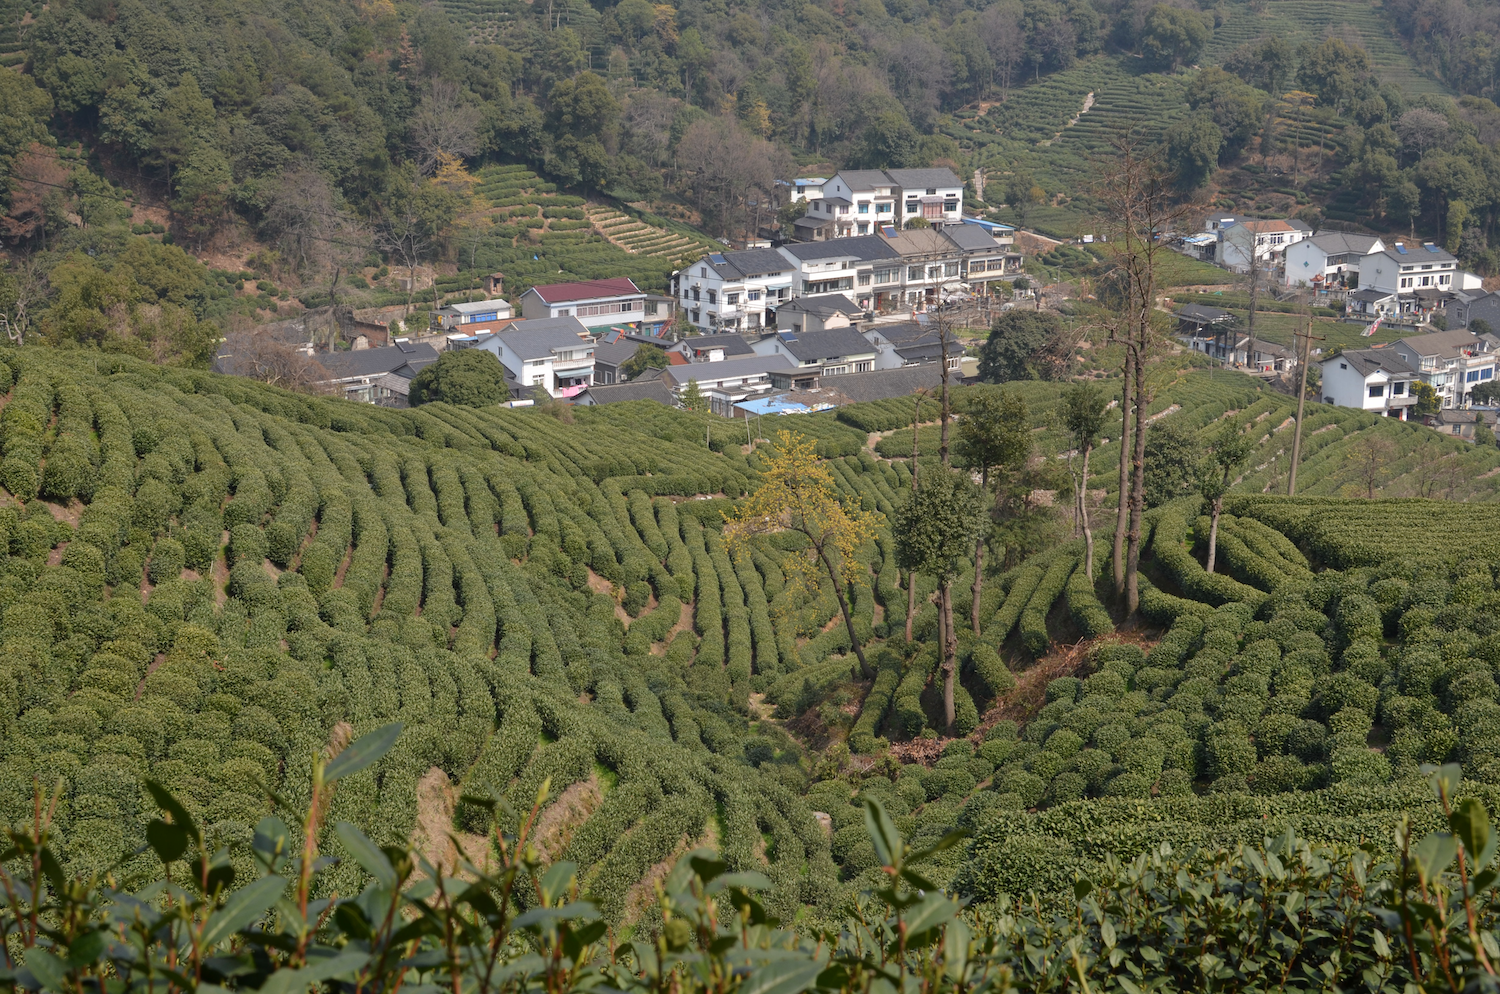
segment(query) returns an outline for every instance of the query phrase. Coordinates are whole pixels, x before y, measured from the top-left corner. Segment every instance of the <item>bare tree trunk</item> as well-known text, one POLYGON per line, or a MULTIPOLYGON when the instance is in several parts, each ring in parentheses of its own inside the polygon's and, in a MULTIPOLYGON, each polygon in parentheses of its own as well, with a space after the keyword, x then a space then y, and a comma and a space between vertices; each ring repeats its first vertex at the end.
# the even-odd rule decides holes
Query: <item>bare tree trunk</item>
MULTIPOLYGON (((975 574, 972 589, 971 624, 972 631, 976 637, 980 635, 980 604, 982 588, 983 564, 983 556, 986 537, 982 530, 976 542, 975 560, 975 574)), ((988 490, 988 467, 984 468, 982 475, 982 493, 987 494, 988 490)))
POLYGON ((953 623, 951 578, 944 578, 941 589, 941 598, 940 611, 945 620, 943 646, 944 695, 945 728, 951 735, 955 719, 955 705, 954 696, 955 688, 957 643, 953 623))
POLYGON ((1214 574, 1216 554, 1217 535, 1222 505, 1222 499, 1216 499, 1211 502, 1211 520, 1206 565, 1206 572, 1214 574))
POLYGON ((941 410, 940 433, 940 459, 945 468, 949 466, 949 424, 951 411, 950 406, 948 355, 948 332, 945 320, 939 314, 939 329, 941 349, 941 410))
MULTIPOLYGON (((920 390, 914 394, 913 444, 911 462, 912 492, 914 496, 918 489, 918 435, 920 420, 920 410, 923 394, 920 390)), ((913 636, 913 626, 916 609, 916 589, 915 572, 908 571, 908 593, 905 632, 906 642, 911 643, 913 636)))
POLYGON ((1116 598, 1125 596, 1126 577, 1125 560, 1125 543, 1128 524, 1130 489, 1130 434, 1132 381, 1134 376, 1135 360, 1131 347, 1127 344, 1126 348, 1122 384, 1120 450, 1118 478, 1118 506, 1113 548, 1113 570, 1116 598))
POLYGON ((873 678, 874 672, 868 665, 855 629, 849 604, 835 568, 822 547, 818 545, 818 553, 832 582, 838 603, 844 619, 851 644, 858 661, 862 677, 869 679, 873 678))
POLYGON ((1145 365, 1138 357, 1134 369, 1135 436, 1132 457, 1132 479, 1126 561, 1126 599, 1127 615, 1135 615, 1139 604, 1138 570, 1140 555, 1141 525, 1144 506, 1144 456, 1148 400, 1145 391, 1145 365))
POLYGON ((1082 486, 1079 490, 1078 497, 1078 512, 1086 547, 1085 562, 1086 572, 1093 583, 1094 543, 1091 527, 1088 518, 1087 503, 1088 471, 1091 446, 1085 446, 1082 458, 1082 486))

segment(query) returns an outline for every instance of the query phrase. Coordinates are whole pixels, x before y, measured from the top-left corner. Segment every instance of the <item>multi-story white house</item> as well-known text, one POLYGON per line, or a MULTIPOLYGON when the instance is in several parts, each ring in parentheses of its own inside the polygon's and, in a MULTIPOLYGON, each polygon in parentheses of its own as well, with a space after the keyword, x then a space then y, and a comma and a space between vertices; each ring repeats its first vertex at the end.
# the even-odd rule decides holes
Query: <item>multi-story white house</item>
POLYGON ((1420 246, 1410 246, 1398 240, 1389 248, 1382 247, 1364 256, 1359 262, 1360 288, 1399 294, 1411 294, 1420 289, 1447 291, 1455 289, 1455 278, 1459 271, 1456 257, 1430 241, 1420 246))
POLYGON ((1014 250, 1014 228, 999 224, 970 222, 960 225, 944 225, 943 234, 958 246, 962 253, 961 276, 976 293, 989 293, 993 284, 998 281, 1012 279, 1023 272, 1024 262, 1023 256, 1014 250))
POLYGON ((1408 420, 1408 411, 1417 401, 1413 388, 1420 379, 1419 373, 1400 355, 1389 348, 1348 350, 1321 360, 1323 402, 1339 406, 1350 407, 1404 420, 1408 420))
POLYGON ((637 288, 630 278, 618 278, 534 286, 521 295, 522 316, 527 319, 574 317, 588 329, 637 324, 646 318, 646 293, 637 288))
POLYGON ((1363 258, 1372 253, 1384 251, 1385 245, 1378 236, 1332 231, 1323 231, 1294 243, 1285 250, 1283 284, 1288 287, 1337 288, 1358 288, 1360 264, 1363 258))
POLYGON ((900 231, 887 237, 887 242, 900 256, 902 281, 899 301, 891 301, 892 309, 897 305, 914 308, 939 301, 945 290, 949 292, 957 290, 962 279, 964 251, 956 241, 948 236, 947 229, 920 228, 900 231))
POLYGON ((787 244, 777 250, 792 267, 793 279, 791 296, 812 296, 831 293, 847 294, 862 308, 873 309, 873 298, 882 291, 898 291, 901 283, 900 256, 883 235, 869 235, 825 241, 787 244))
POLYGON ((433 313, 433 327, 445 330, 456 330, 467 324, 483 324, 510 319, 513 315, 512 305, 506 299, 489 299, 481 301, 455 303, 444 306, 433 313))
POLYGON ((1235 223, 1223 224, 1218 228, 1218 241, 1216 257, 1219 265, 1234 272, 1245 273, 1251 268, 1252 253, 1266 272, 1280 265, 1284 253, 1290 246, 1311 236, 1311 228, 1304 221, 1294 220, 1239 220, 1235 223))
POLYGON ((705 331, 727 329, 735 331, 759 329, 773 323, 766 315, 780 303, 794 297, 796 262, 774 249, 749 249, 741 251, 708 254, 697 262, 675 273, 672 280, 672 293, 691 324, 705 331))
POLYGON ((926 169, 842 170, 823 185, 823 199, 836 198, 850 202, 850 234, 855 235, 874 233, 882 223, 903 226, 908 219, 920 217, 934 223, 962 221, 963 183, 949 168, 926 169))
POLYGON ((569 316, 518 321, 497 333, 490 333, 466 339, 449 337, 449 349, 475 348, 487 350, 495 354, 524 392, 541 386, 551 397, 570 398, 591 384, 594 367, 594 339, 577 318, 569 316))
POLYGON ((1478 384, 1496 379, 1497 362, 1500 358, 1500 339, 1493 335, 1475 335, 1466 328, 1401 339, 1387 347, 1415 371, 1418 377, 1437 392, 1444 408, 1465 407, 1469 405, 1469 392, 1478 384))

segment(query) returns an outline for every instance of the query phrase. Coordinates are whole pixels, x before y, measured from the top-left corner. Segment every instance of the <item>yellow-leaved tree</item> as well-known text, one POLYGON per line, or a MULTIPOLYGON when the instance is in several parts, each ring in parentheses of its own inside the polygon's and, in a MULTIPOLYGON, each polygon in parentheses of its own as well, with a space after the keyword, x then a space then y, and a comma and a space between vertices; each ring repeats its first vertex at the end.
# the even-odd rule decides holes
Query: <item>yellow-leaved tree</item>
POLYGON ((731 554, 742 557, 754 536, 788 530, 803 534, 810 544, 806 550, 788 554, 781 565, 790 580, 815 590, 825 573, 832 584, 862 675, 874 676, 867 663, 852 618, 847 590, 866 570, 857 553, 873 538, 882 516, 841 499, 829 469, 816 456, 814 441, 788 431, 780 431, 762 456, 760 485, 726 521, 724 536, 731 554))

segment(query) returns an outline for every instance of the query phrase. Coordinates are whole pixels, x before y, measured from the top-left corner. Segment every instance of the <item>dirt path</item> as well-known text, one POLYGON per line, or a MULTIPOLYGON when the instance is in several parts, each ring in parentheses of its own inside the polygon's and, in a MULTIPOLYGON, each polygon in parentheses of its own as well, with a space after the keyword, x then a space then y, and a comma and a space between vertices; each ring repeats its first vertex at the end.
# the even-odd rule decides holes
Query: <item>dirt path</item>
MULTIPOLYGON (((1077 124, 1083 115, 1093 107, 1095 102, 1095 94, 1091 91, 1085 97, 1080 111, 1064 126, 1064 130, 1077 124)), ((1039 142, 1039 146, 1049 146, 1062 135, 1064 131, 1060 131, 1055 133, 1053 138, 1039 142)))

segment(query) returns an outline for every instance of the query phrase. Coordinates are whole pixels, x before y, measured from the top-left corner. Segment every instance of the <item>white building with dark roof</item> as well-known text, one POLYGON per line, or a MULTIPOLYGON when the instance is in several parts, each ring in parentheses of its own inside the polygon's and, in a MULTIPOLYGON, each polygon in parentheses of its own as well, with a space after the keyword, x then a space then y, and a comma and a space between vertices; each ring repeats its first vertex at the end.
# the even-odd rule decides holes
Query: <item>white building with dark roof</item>
POLYGON ((415 344, 399 337, 391 347, 320 353, 313 356, 330 376, 324 383, 346 399, 385 406, 406 406, 403 393, 398 401, 391 390, 392 382, 385 379, 388 375, 399 372, 408 383, 421 368, 437 360, 438 352, 427 344, 415 344))
POLYGON ((1268 272, 1281 264, 1284 252, 1293 245, 1310 237, 1312 233, 1310 226, 1300 220, 1264 219, 1239 219, 1231 223, 1220 221, 1216 258, 1219 265, 1234 272, 1243 273, 1248 272, 1253 258, 1268 272))
POLYGON ((904 225, 907 220, 918 217, 936 223, 962 221, 963 182, 952 170, 945 168, 924 169, 842 170, 824 184, 823 199, 838 198, 849 202, 849 227, 851 235, 871 234, 882 224, 904 225))
POLYGON ((1417 246, 1398 241, 1388 249, 1383 247, 1368 254, 1361 259, 1359 266, 1361 289, 1371 289, 1405 295, 1420 289, 1447 291, 1455 289, 1454 280, 1459 270, 1457 259, 1444 249, 1431 242, 1417 246))
POLYGON ((1466 407, 1469 403, 1468 393, 1477 385, 1494 380, 1500 358, 1500 338, 1490 334, 1475 335, 1466 328, 1404 338, 1387 347, 1399 356, 1440 396, 1443 408, 1466 407))
POLYGON ((498 298, 480 301, 451 303, 433 312, 435 318, 434 325, 444 330, 455 330, 466 324, 487 323, 507 320, 513 316, 512 306, 507 300, 498 298))
POLYGON ((764 337, 753 346, 758 355, 770 357, 784 357, 789 361, 786 369, 772 373, 772 380, 778 389, 802 388, 821 377, 874 371, 878 348, 853 328, 848 326, 807 332, 782 332, 764 337))
POLYGON ((1347 350, 1320 360, 1323 403, 1354 408, 1407 421, 1409 409, 1417 402, 1413 387, 1421 378, 1417 370, 1399 354, 1388 348, 1347 350))
POLYGON ((1323 231, 1294 243, 1285 250, 1283 284, 1288 287, 1306 287, 1320 289, 1358 287, 1361 260, 1371 253, 1383 251, 1386 245, 1378 236, 1334 231, 1323 231))
POLYGON ((674 274, 671 292, 694 327, 711 332, 723 329, 733 331, 756 330, 769 324, 766 312, 794 296, 796 269, 794 261, 774 249, 760 248, 709 254, 674 274))
POLYGON ((847 294, 862 308, 871 309, 874 293, 883 289, 898 290, 901 282, 900 255, 883 235, 869 235, 819 242, 787 244, 776 250, 787 260, 793 274, 792 297, 826 294, 847 294))
POLYGON ((499 332, 477 336, 470 340, 449 339, 449 349, 477 348, 489 351, 497 356, 524 393, 540 387, 553 397, 568 398, 576 395, 593 381, 595 342, 589 331, 577 318, 569 316, 518 321, 499 332))

